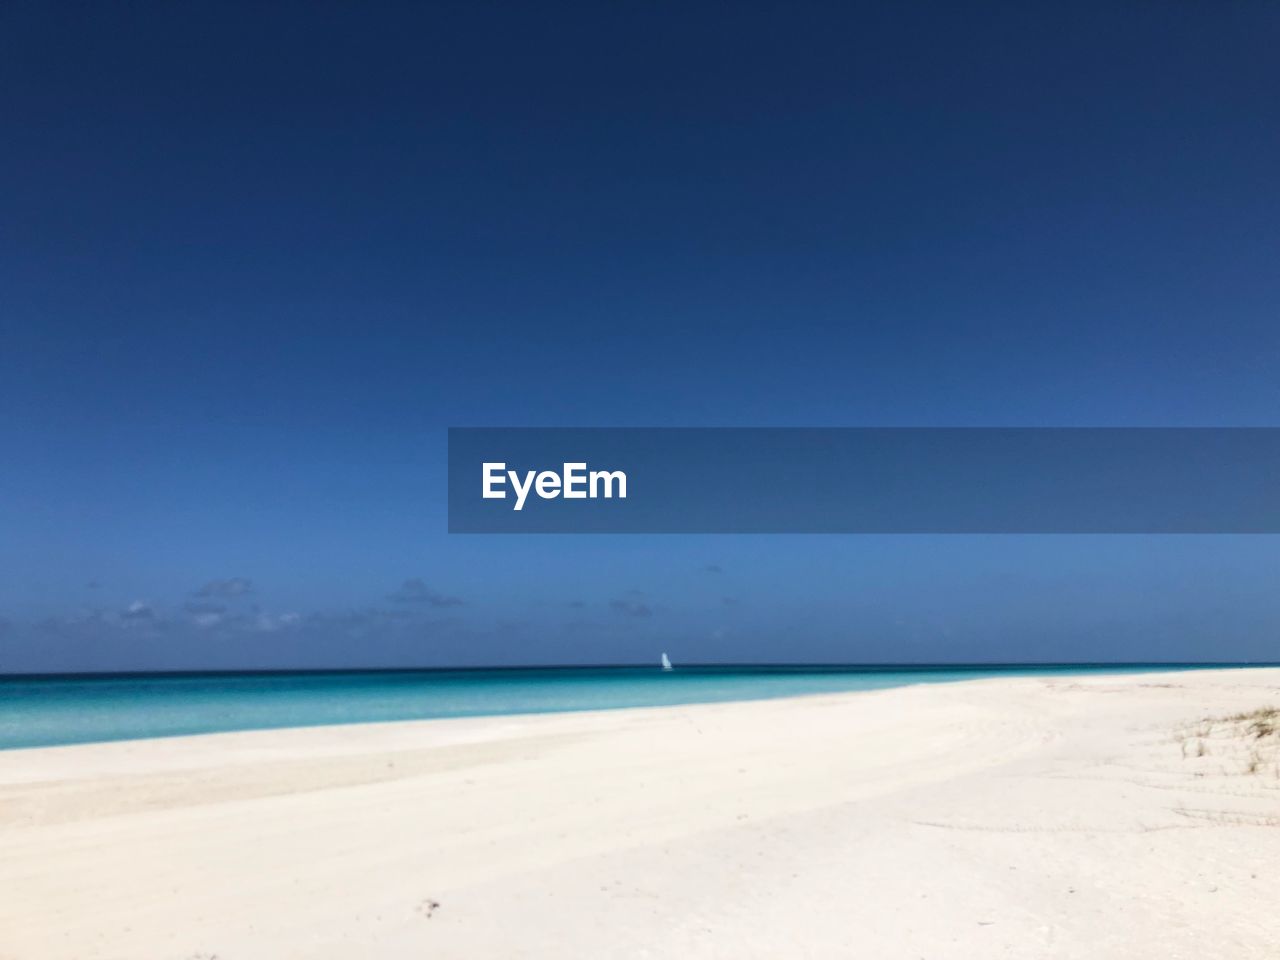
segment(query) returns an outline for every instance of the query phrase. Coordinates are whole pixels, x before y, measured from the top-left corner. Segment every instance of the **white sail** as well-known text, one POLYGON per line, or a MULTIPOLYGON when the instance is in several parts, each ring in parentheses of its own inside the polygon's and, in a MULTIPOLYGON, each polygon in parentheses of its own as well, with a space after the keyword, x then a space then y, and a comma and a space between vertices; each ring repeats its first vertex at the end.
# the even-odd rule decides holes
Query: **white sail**
POLYGON ((668 671, 672 670, 672 664, 666 652, 661 653, 661 665, 663 670, 668 671))

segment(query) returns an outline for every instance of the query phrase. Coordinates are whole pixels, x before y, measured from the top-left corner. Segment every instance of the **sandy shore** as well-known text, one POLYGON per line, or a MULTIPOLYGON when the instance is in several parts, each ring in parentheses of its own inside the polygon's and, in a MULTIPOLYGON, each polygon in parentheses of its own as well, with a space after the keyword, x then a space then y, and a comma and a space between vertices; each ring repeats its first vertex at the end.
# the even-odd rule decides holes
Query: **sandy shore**
POLYGON ((2 960, 253 960, 389 958, 922 958, 1275 958, 1280 947, 1280 733, 1258 739, 1245 722, 1202 722, 1280 702, 1280 668, 1107 677, 992 680, 784 700, 595 713, 256 732, 0 753, 0 953, 2 960))

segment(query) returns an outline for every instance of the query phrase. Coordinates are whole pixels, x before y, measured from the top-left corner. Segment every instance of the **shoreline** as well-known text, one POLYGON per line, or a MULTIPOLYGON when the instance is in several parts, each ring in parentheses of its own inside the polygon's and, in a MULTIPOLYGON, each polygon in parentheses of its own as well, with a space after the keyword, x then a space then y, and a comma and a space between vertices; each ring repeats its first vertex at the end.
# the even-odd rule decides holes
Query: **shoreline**
POLYGON ((0 957, 27 960, 312 958, 442 956, 825 957, 855 948, 868 956, 988 957, 1002 951, 1048 957, 1263 957, 1280 932, 1270 901, 1280 888, 1280 806, 1280 765, 1243 773, 1252 744, 1218 731, 1189 741, 1197 722, 1280 702, 1280 668, 1243 668, 989 678, 745 701, 250 730, 0 751, 0 885, 15 893, 0 903, 0 957))
MULTIPOLYGON (((540 731, 523 728, 561 719, 580 719, 595 726, 633 714, 639 719, 650 714, 662 718, 669 713, 760 704, 800 703, 890 694, 897 691, 1016 682, 1096 680, 1100 682, 1127 680, 1141 683, 1191 675, 1213 676, 1230 671, 1272 671, 1277 677, 1275 700, 1280 703, 1280 666, 1242 667, 1232 665, 1142 672, 1027 675, 918 682, 871 689, 794 693, 737 700, 690 701, 682 703, 505 713, 248 728, 19 747, 0 748, 0 790, 18 764, 6 764, 6 759, 35 755, 66 756, 79 770, 93 753, 126 755, 130 765, 138 763, 138 752, 175 753, 177 748, 194 764, 212 759, 201 755, 224 751, 265 749, 324 753, 336 748, 356 752, 376 747, 392 750, 418 744, 424 735, 442 743, 469 742, 503 734, 537 736, 540 731)), ((165 756, 166 763, 180 759, 165 756)))
MULTIPOLYGON (((220 736, 226 734, 440 722, 448 720, 477 720, 489 718, 514 718, 694 707, 722 703, 743 703, 820 696, 838 696, 937 684, 976 683, 988 680, 1058 678, 1077 676, 1141 676, 1151 673, 1187 673, 1280 668, 1280 663, 1274 664, 1088 664, 919 665, 915 666, 765 665, 690 665, 679 668, 697 676, 702 672, 741 672, 772 675, 774 671, 823 674, 836 673, 879 675, 889 673, 922 674, 954 672, 961 675, 953 678, 911 681, 884 687, 763 693, 739 698, 677 701, 670 703, 568 706, 506 712, 483 712, 420 717, 400 717, 329 722, 234 726, 228 728, 87 739, 9 746, 0 744, 0 759, 16 751, 53 749, 95 745, 220 736), (989 675, 967 677, 965 673, 989 675)), ((447 668, 443 670, 262 672, 86 675, 26 677, 0 677, 0 688, 6 682, 108 681, 126 679, 269 679, 279 676, 330 677, 358 675, 441 673, 521 673, 527 668, 498 668, 475 671, 470 668, 447 668)), ((540 671, 589 672, 598 670, 626 672, 643 670, 658 675, 656 667, 600 667, 532 668, 540 671)))

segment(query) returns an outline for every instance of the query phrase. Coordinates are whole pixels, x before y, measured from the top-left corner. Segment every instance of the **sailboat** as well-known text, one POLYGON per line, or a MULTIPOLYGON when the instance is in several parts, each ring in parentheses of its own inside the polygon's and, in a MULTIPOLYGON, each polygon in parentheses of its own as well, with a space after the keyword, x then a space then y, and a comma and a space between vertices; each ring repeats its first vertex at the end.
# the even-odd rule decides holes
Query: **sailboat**
POLYGON ((666 652, 662 652, 661 655, 661 666, 663 671, 671 671, 673 668, 672 664, 666 652))

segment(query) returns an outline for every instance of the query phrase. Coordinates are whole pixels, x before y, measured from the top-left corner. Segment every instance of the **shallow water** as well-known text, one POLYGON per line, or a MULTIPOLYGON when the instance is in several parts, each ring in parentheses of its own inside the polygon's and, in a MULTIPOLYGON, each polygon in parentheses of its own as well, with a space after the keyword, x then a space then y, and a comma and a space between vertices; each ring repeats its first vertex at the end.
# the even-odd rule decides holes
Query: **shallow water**
POLYGON ((128 676, 0 678, 0 749, 255 729, 433 718, 554 712, 769 698, 814 693, 879 689, 917 683, 935 683, 987 677, 1136 672, 1193 668, 1188 665, 1142 665, 999 667, 678 667, 669 673, 654 667, 548 668, 369 672, 132 675, 128 676))

